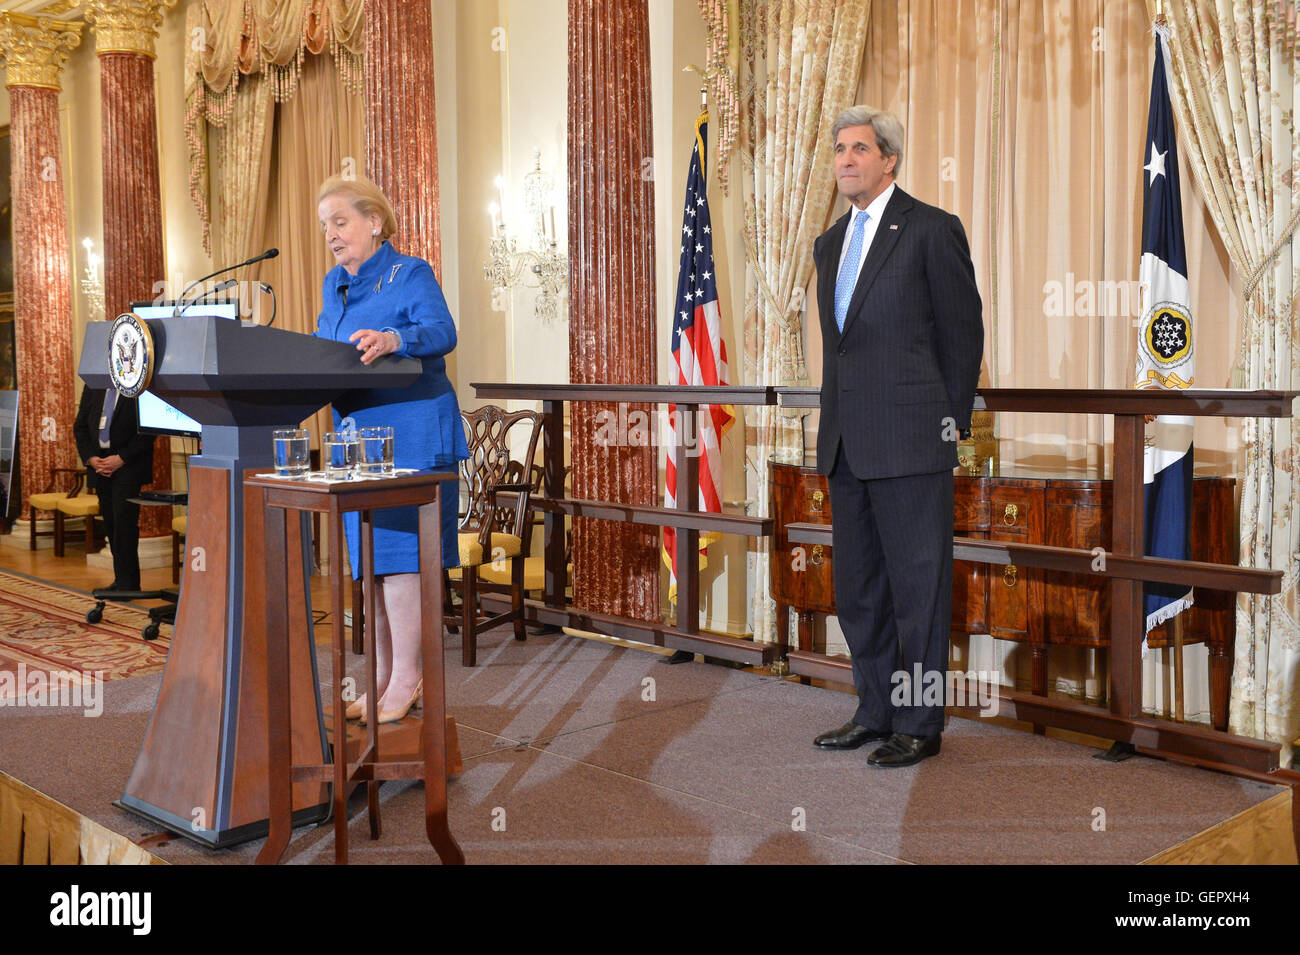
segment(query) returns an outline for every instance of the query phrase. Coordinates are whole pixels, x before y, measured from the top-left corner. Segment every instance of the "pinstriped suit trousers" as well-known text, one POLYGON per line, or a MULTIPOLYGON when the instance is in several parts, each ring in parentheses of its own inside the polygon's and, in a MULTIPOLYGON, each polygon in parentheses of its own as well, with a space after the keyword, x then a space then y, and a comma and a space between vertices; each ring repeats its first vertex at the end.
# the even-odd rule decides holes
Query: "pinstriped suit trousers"
POLYGON ((928 737, 943 732, 944 705, 921 705, 921 687, 916 685, 915 667, 919 662, 922 674, 937 673, 940 687, 947 669, 952 600, 954 479, 952 471, 867 480, 854 477, 840 448, 828 479, 832 517, 834 586, 838 618, 851 652, 853 675, 860 703, 852 721, 870 729, 928 737), (902 706, 893 702, 899 670, 913 680, 902 706))

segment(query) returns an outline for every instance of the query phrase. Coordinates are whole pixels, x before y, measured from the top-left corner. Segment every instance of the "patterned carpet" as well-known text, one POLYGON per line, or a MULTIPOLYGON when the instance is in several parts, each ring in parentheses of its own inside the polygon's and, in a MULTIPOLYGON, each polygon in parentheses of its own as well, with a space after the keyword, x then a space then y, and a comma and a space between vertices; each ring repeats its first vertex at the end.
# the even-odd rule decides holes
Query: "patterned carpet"
POLYGON ((56 671, 64 681, 74 681, 98 672, 104 681, 161 672, 170 646, 170 627, 164 626, 161 638, 150 642, 141 639, 141 630, 148 622, 147 610, 129 605, 110 603, 106 605, 101 623, 91 625, 84 618, 94 601, 88 594, 51 585, 36 579, 0 570, 0 700, 15 698, 18 688, 51 685, 50 674, 56 671))

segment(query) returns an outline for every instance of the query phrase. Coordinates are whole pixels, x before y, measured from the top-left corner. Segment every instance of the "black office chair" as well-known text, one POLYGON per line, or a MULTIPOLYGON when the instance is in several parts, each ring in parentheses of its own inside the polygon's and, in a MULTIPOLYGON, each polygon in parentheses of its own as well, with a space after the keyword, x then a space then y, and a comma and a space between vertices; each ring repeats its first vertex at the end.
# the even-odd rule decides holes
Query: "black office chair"
MULTIPOLYGON (((127 591, 98 588, 91 591, 97 603, 86 614, 86 621, 93 624, 102 621, 104 608, 108 602, 129 602, 137 600, 165 600, 169 603, 148 609, 150 622, 141 630, 141 637, 148 642, 158 638, 161 624, 174 625, 180 590, 177 586, 158 590, 142 591, 127 591)), ((162 491, 141 491, 137 497, 132 499, 136 503, 147 506, 171 506, 187 504, 188 496, 185 492, 162 491)))

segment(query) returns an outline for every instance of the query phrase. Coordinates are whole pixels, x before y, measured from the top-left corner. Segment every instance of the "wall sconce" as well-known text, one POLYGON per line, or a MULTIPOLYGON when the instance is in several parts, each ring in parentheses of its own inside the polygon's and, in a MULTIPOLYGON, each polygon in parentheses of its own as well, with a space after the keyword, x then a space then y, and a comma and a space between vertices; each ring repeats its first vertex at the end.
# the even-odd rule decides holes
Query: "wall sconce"
POLYGON ((81 291, 86 298, 89 308, 88 318, 92 321, 103 320, 105 316, 105 293, 100 267, 103 258, 95 253, 93 240, 87 236, 81 241, 86 253, 86 263, 80 283, 81 291))
POLYGON ((568 293, 568 256, 559 250, 556 236, 554 204, 551 200, 554 188, 552 177, 542 171, 540 160, 540 149, 534 149, 535 168, 523 180, 523 202, 532 228, 531 247, 518 251, 516 239, 509 234, 503 215, 505 199, 503 178, 498 176, 495 181, 499 201, 488 205, 493 231, 483 272, 495 295, 519 287, 532 287, 540 289, 534 304, 534 315, 545 325, 568 316, 559 305, 568 293))

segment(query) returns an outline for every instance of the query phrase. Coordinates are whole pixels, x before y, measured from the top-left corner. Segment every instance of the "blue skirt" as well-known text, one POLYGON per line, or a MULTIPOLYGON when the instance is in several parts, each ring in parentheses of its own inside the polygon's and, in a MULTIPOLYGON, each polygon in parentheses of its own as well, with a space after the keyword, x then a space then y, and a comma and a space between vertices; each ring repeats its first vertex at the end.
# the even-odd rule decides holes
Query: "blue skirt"
MULTIPOLYGON (((358 427, 391 425, 395 429, 394 467, 457 472, 459 448, 447 453, 445 436, 439 433, 446 430, 433 401, 415 401, 357 409, 350 416, 358 427)), ((420 551, 418 537, 418 509, 412 506, 372 511, 374 540, 374 572, 376 576, 398 573, 417 573, 420 569, 420 551)), ((444 482, 440 490, 440 523, 442 538, 441 567, 448 568, 459 567, 458 525, 459 479, 444 482)), ((356 512, 344 515, 344 526, 353 578, 361 578, 360 517, 356 512)), ((458 412, 454 418, 454 428, 462 428, 458 412)), ((335 411, 336 428, 341 419, 335 411)))

